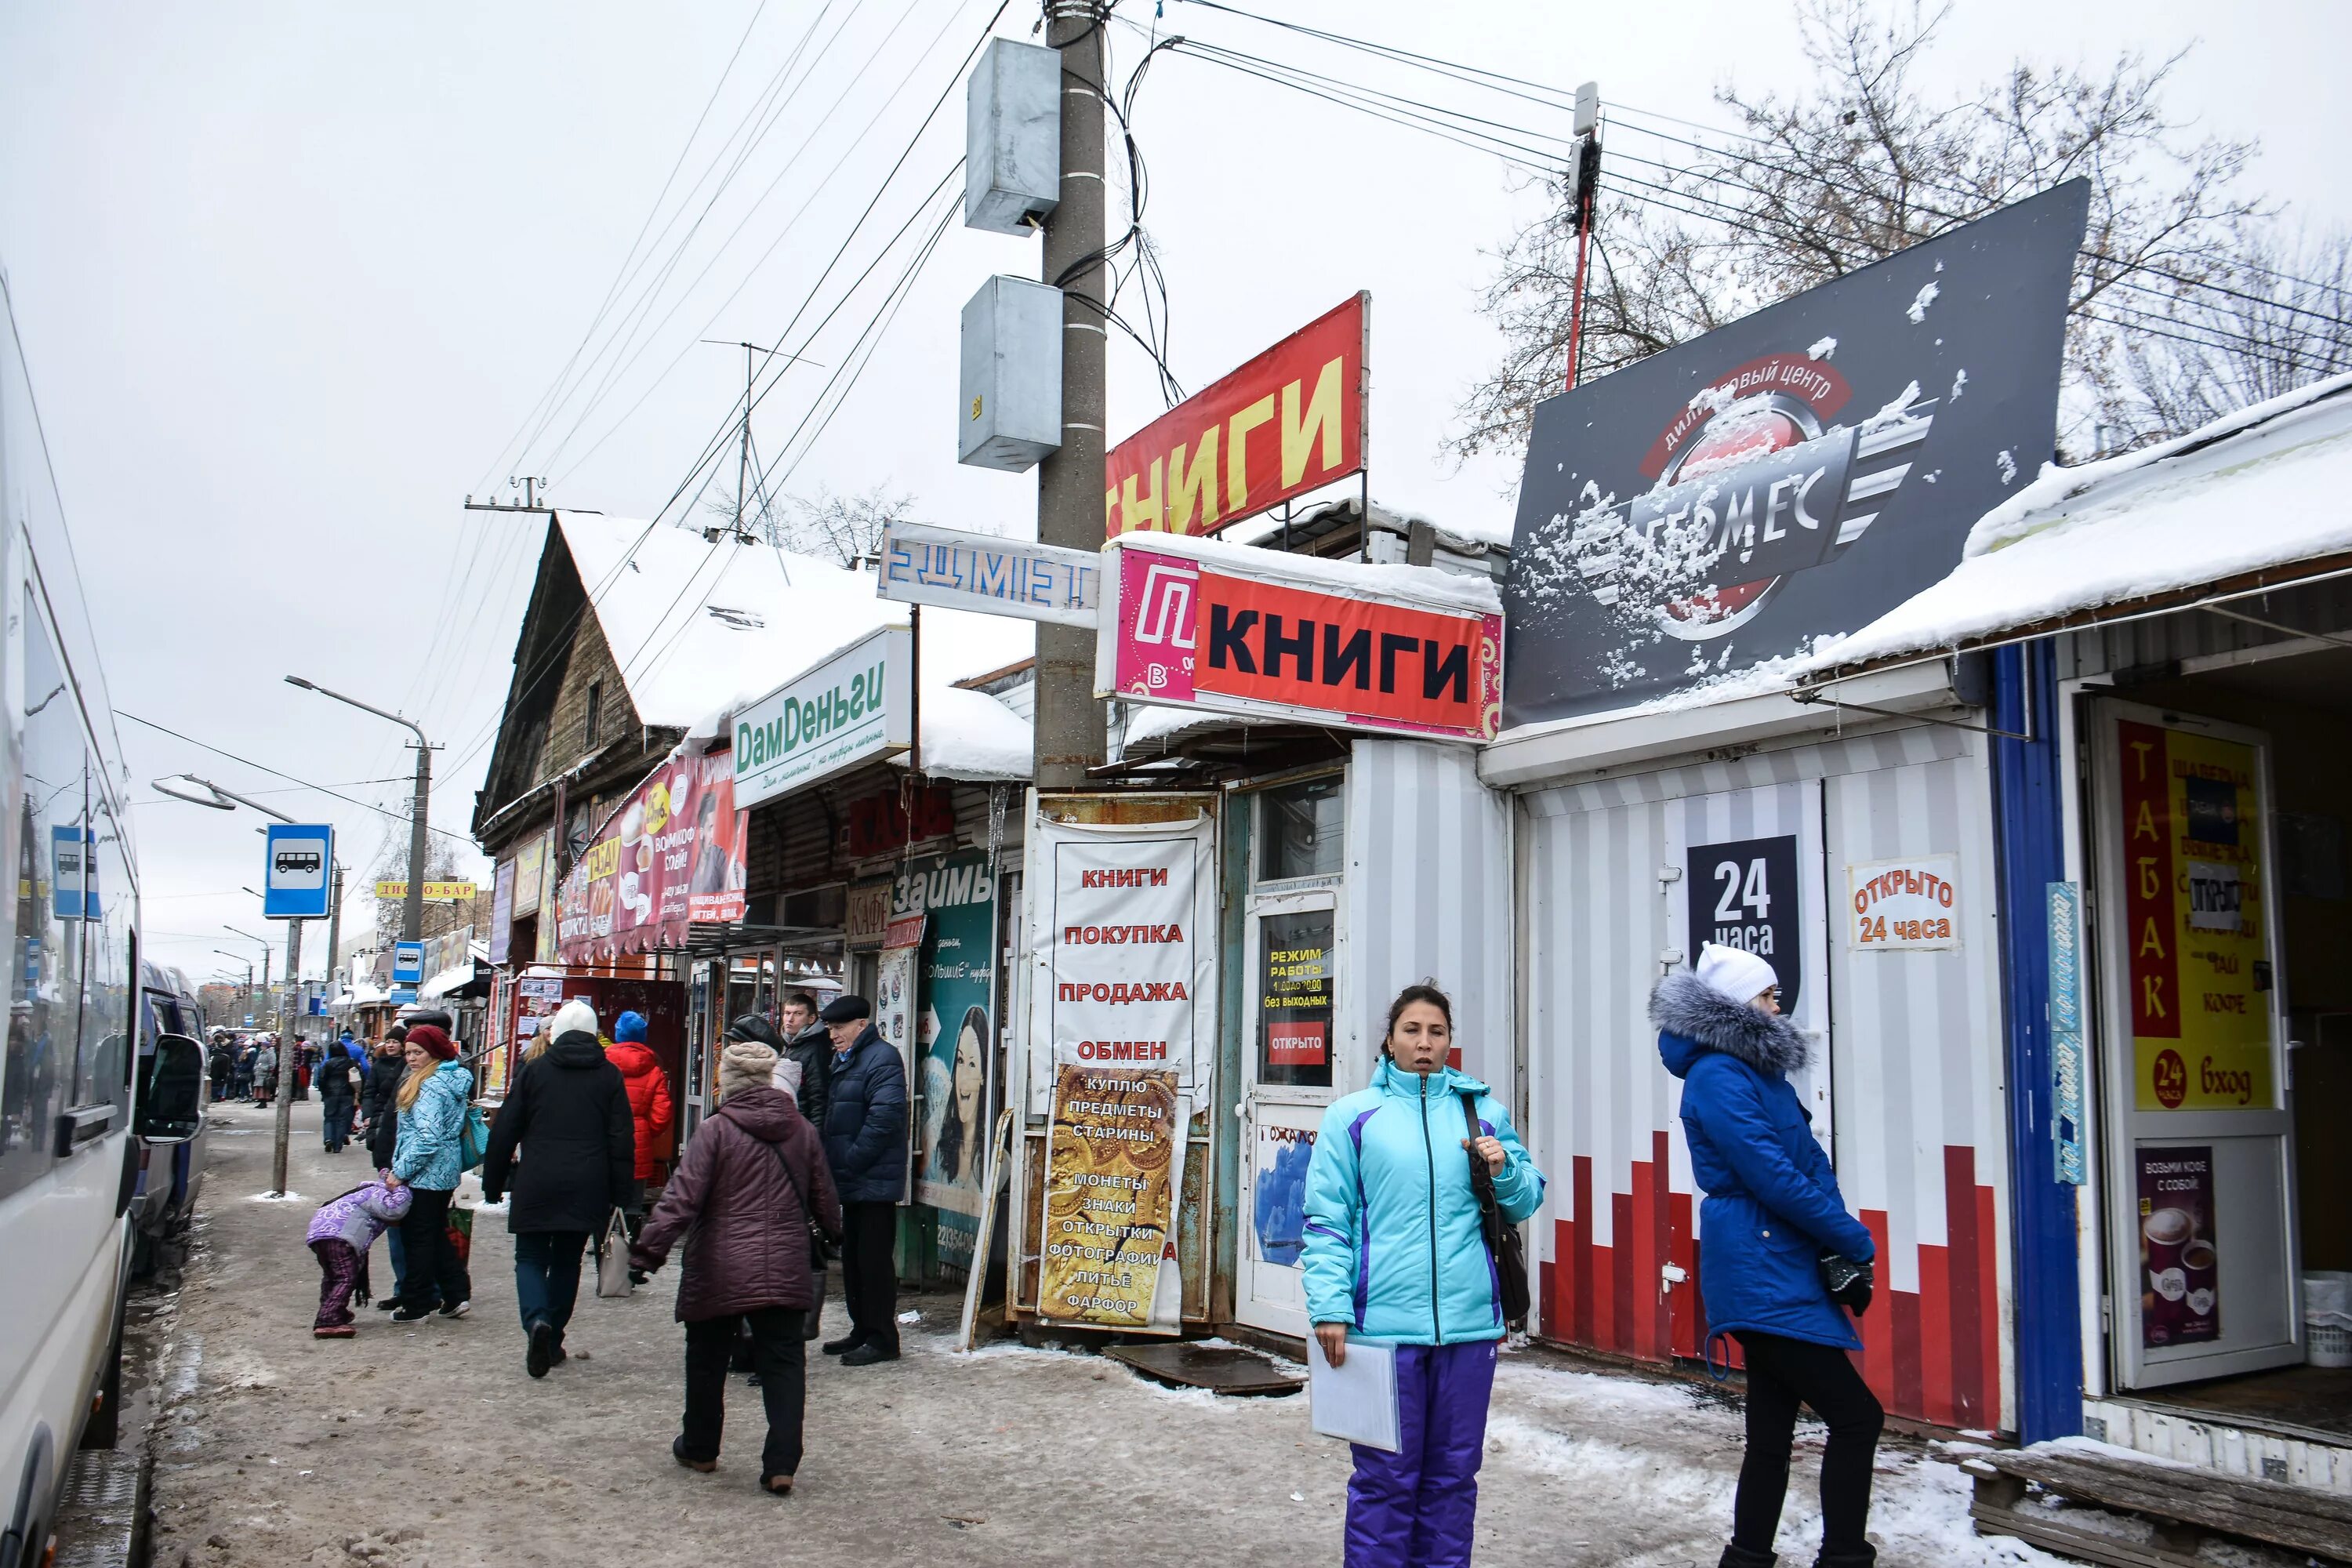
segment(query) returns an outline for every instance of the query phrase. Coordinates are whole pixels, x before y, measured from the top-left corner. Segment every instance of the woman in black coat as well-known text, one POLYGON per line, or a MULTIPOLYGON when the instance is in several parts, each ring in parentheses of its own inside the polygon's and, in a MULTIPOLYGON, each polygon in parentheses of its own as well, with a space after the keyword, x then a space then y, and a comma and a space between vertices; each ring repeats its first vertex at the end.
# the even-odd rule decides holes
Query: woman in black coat
POLYGON ((551 1045, 523 1066, 492 1126, 482 1173, 486 1199, 494 1203, 511 1188, 508 1226, 513 1236, 518 1302, 529 1342, 525 1368, 535 1379, 565 1358, 562 1341, 577 1297, 582 1254, 592 1236, 603 1232, 614 1209, 635 1207, 635 1126, 623 1076, 603 1051, 593 1012, 585 1002, 569 1002, 551 1021, 551 1045))

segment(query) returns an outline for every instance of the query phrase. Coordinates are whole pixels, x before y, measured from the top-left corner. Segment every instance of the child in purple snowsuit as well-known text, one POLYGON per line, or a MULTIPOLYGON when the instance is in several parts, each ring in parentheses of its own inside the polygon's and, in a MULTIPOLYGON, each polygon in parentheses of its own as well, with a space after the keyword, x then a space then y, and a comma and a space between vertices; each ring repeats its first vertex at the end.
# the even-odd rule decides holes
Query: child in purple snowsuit
POLYGON ((317 1258, 322 1273, 320 1303, 313 1331, 316 1339, 353 1337, 352 1298, 364 1306, 371 1299, 367 1258, 375 1237, 400 1222, 413 1200, 406 1185, 390 1186, 380 1179, 341 1194, 319 1206, 307 1230, 306 1240, 317 1258))

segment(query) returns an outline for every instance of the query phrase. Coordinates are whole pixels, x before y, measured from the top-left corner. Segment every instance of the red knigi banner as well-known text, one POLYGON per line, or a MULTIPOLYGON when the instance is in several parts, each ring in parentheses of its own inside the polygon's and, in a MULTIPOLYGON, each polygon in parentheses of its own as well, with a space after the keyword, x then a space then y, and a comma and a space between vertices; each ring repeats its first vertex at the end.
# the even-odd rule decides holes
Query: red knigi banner
POLYGON ((590 963, 622 953, 683 945, 690 924, 737 922, 745 913, 745 814, 735 807, 731 753, 723 751, 698 755, 672 754, 604 821, 602 836, 568 875, 559 893, 559 953, 565 963, 590 963))
POLYGON ((1182 402, 1108 452, 1106 462, 1106 538, 1138 530, 1208 535, 1298 495, 1359 471, 1364 467, 1369 383, 1367 364, 1369 292, 1361 292, 1182 402))

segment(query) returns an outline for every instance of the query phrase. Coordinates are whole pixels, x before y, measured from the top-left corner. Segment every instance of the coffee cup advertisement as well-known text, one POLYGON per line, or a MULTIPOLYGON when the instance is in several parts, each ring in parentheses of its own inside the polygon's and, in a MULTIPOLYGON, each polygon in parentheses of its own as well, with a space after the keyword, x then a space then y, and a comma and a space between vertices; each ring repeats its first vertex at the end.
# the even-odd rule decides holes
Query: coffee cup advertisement
POLYGON ((2148 1349, 2211 1342, 2221 1335, 2218 1262, 2211 1147, 2142 1147, 2137 1152, 2137 1171, 2142 1342, 2148 1349))

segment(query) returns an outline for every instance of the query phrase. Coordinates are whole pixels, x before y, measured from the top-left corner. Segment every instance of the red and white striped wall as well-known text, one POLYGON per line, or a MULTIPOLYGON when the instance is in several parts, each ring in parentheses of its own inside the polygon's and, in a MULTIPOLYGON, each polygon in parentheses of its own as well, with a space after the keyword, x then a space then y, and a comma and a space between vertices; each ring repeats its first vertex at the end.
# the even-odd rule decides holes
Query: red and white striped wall
POLYGON ((1677 1115, 1679 1084, 1660 1065, 1645 1005, 1671 954, 1691 954, 1691 847, 1793 837, 1802 978, 1792 1016, 1819 1045, 1811 1079, 1799 1086, 1834 1158, 1843 1194, 1879 1241, 1878 1300, 1862 1323, 1862 1370, 1890 1411, 1958 1430, 2011 1427, 2005 1326, 2009 1297, 2001 1023, 1990 788, 1980 737, 1923 726, 1524 794, 1518 907, 1528 965, 1526 1040, 1529 1146, 1553 1184, 1533 1231, 1539 1274, 1538 1332, 1552 1340, 1646 1359, 1700 1355, 1708 1333, 1696 1281, 1705 1237, 1677 1115), (1932 952, 1857 950, 1850 941, 1849 867, 1939 853, 1958 857, 1958 942, 1932 952))

